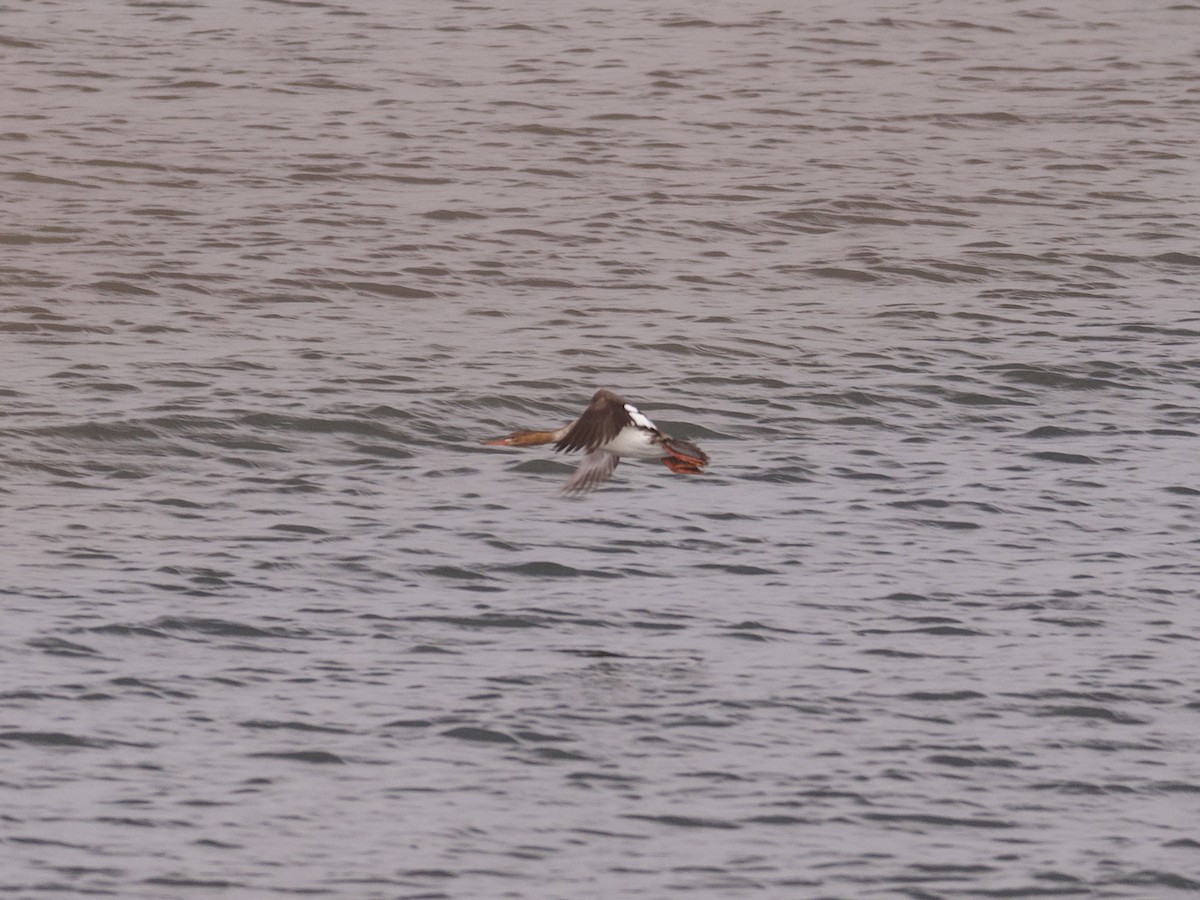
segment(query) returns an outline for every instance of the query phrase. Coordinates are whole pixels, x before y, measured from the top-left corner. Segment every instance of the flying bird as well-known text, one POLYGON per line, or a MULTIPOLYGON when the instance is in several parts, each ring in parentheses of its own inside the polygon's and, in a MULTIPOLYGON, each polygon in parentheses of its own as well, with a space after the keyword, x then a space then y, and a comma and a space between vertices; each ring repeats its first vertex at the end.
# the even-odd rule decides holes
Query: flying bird
POLYGON ((519 430, 499 439, 485 441, 485 445, 522 447, 554 443, 556 452, 586 451, 577 468, 562 488, 562 492, 578 494, 589 491, 612 475, 621 457, 660 460, 673 472, 683 474, 701 474, 710 458, 694 444, 675 439, 664 433, 634 405, 612 391, 600 389, 594 395, 589 405, 576 420, 554 431, 519 430))

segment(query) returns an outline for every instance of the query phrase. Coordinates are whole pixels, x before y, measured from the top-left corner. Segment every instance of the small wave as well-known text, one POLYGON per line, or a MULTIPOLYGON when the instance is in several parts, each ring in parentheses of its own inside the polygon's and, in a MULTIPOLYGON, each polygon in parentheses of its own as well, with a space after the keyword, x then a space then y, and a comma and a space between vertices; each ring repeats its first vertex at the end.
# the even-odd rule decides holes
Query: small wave
POLYGON ((526 577, 543 578, 570 578, 589 577, 616 578, 620 577, 619 573, 596 570, 580 569, 551 561, 532 561, 525 563, 495 567, 499 571, 526 577))
POLYGON ((311 764, 326 765, 341 765, 347 763, 343 757, 328 751, 316 750, 303 750, 299 751, 273 751, 255 752, 247 755, 252 758, 261 758, 300 762, 311 764))
POLYGON ((0 732, 0 742, 8 741, 42 747, 85 748, 96 749, 109 747, 117 743, 113 741, 89 738, 62 732, 51 732, 11 730, 0 732))
POLYGON ((460 726, 441 732, 442 736, 473 743, 506 744, 512 745, 520 743, 516 738, 506 733, 486 728, 471 726, 460 726))
POLYGON ((1099 465, 1100 460, 1086 455, 1052 451, 1043 451, 1024 454, 1025 457, 1043 461, 1071 465, 1099 465))

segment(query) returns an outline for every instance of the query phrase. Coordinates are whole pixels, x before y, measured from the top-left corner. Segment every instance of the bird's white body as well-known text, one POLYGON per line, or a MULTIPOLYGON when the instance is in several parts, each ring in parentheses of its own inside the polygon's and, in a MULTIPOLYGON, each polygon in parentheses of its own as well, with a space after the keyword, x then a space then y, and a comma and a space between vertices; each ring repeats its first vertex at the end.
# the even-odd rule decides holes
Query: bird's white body
POLYGON ((613 438, 596 449, 623 457, 658 460, 665 455, 662 445, 653 439, 659 432, 652 422, 630 405, 625 406, 636 424, 626 426, 613 438))

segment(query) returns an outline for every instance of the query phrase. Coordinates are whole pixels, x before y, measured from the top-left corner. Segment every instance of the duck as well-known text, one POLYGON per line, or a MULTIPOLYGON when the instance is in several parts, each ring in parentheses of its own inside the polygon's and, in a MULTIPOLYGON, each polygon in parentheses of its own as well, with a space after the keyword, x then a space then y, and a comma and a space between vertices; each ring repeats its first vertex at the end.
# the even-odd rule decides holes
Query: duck
POLYGON ((659 460, 675 474, 702 474, 710 458, 695 444, 673 438, 662 431, 634 405, 613 391, 600 389, 595 392, 589 405, 576 420, 555 430, 517 430, 501 438, 485 441, 488 446, 526 447, 553 443, 557 452, 585 451, 580 463, 561 489, 564 494, 580 494, 588 492, 612 476, 621 458, 659 460))

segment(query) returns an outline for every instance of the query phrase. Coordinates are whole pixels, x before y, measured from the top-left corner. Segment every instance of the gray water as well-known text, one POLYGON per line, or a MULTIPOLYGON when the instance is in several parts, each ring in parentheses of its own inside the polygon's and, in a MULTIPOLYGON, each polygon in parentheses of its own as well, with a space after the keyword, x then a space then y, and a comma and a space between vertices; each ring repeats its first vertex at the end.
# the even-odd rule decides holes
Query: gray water
POLYGON ((1200 685, 1196 447, 1200 424, 1200 8, 1193 4, 962 2, 483 4, 363 2, 45 2, 1 10, 0 398, 0 890, 5 897, 692 898, 1174 897, 1200 892, 1200 685), (585 499, 558 495, 573 459, 479 445, 516 427, 557 426, 577 414, 598 386, 623 392, 665 429, 706 449, 713 467, 699 478, 632 461, 585 499))

